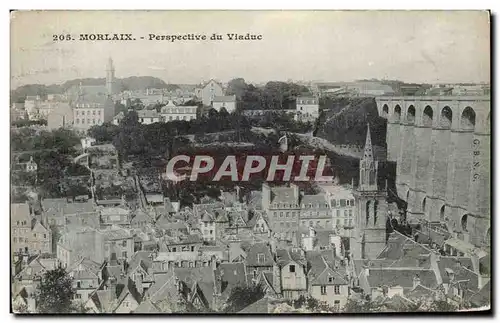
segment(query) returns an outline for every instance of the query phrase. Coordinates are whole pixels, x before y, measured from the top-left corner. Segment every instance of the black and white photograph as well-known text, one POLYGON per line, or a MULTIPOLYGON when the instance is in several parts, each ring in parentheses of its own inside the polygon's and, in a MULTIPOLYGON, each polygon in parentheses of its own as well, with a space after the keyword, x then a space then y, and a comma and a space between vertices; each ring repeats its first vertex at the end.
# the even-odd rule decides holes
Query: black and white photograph
POLYGON ((447 313, 467 312, 467 316, 491 313, 492 288, 491 233, 491 13, 487 10, 75 10, 11 10, 10 15, 10 230, 10 312, 16 314, 108 315, 112 314, 201 315, 351 315, 447 313))

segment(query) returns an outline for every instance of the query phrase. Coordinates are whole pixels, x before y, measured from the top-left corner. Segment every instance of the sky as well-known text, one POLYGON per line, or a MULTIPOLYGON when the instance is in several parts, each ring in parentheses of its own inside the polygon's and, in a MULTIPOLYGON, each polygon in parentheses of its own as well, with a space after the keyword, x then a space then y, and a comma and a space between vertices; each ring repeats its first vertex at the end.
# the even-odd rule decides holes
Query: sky
POLYGON ((112 57, 118 78, 133 76, 155 76, 169 83, 198 83, 214 78, 224 82, 240 76, 248 82, 260 83, 271 80, 320 81, 349 81, 368 78, 389 79, 423 83, 488 82, 490 78, 490 37, 489 14, 484 11, 71 11, 32 11, 28 12, 14 12, 11 16, 11 89, 26 84, 59 84, 71 79, 91 77, 104 77, 108 57, 112 57), (182 41, 148 40, 148 35, 181 35, 190 33, 209 36, 215 33, 223 35, 223 41, 182 41), (136 41, 79 41, 79 35, 87 33, 132 33, 136 41), (263 35, 261 41, 233 41, 226 38, 228 33, 263 35), (71 34, 75 41, 53 41, 53 35, 71 34))

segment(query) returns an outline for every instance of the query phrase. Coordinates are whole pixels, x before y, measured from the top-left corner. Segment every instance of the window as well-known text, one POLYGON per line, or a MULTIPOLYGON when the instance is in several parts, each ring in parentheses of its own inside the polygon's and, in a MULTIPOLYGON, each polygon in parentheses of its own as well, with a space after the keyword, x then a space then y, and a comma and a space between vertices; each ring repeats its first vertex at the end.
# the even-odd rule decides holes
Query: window
POLYGON ((321 286, 321 295, 326 295, 327 293, 326 286, 321 286))
POLYGON ((122 246, 125 247, 127 246, 127 242, 125 239, 122 243, 122 246))
POLYGON ((191 252, 194 252, 195 247, 193 246, 191 246, 191 252))
POLYGON ((33 234, 34 238, 36 238, 36 233, 33 234))
POLYGON ((346 200, 345 199, 341 199, 340 201, 340 205, 341 207, 345 207, 346 205, 346 200))
POLYGON ((290 273, 295 273, 295 265, 290 265, 289 268, 290 273))
POLYGON ((85 120, 86 119, 82 118, 81 123, 84 124, 85 124, 85 120))
POLYGON ((265 254, 261 253, 260 252, 257 256, 257 262, 260 263, 264 263, 265 261, 265 254))
POLYGON ((81 283, 79 280, 77 283, 77 288, 81 288, 81 283))
POLYGON ((328 278, 328 282, 331 283, 333 282, 333 277, 329 276, 328 278))
POLYGON ((353 206, 354 206, 354 199, 351 199, 350 201, 350 205, 353 206))
POLYGON ((96 111, 94 109, 93 111, 93 115, 96 115, 96 111))
POLYGON ((336 216, 339 217, 340 217, 340 210, 336 210, 336 216))
POLYGON ((286 212, 286 217, 289 218, 290 214, 290 212, 286 212))
POLYGON ((88 110, 87 113, 87 115, 90 115, 90 110, 88 110))
POLYGON ((127 258, 127 252, 125 251, 123 252, 122 253, 122 258, 127 258))
POLYGON ((75 298, 77 299, 81 299, 81 295, 79 294, 75 294, 75 298))
POLYGON ((176 246, 175 248, 174 246, 172 249, 172 252, 176 252, 177 250, 176 246))
POLYGON ((348 215, 348 211, 346 210, 344 210, 344 216, 347 217, 348 215))
POLYGON ((17 238, 15 236, 13 239, 14 244, 15 243, 17 242, 17 238))
POLYGON ((98 115, 101 115, 101 111, 99 109, 97 112, 98 115))
POLYGON ((283 212, 281 210, 280 214, 280 218, 284 217, 283 216, 283 212))
POLYGON ((334 285, 334 293, 337 295, 341 294, 340 293, 340 286, 338 285, 334 285))
POLYGON ((76 120, 76 124, 79 124, 80 123, 80 119, 78 117, 76 120))
POLYGON ((210 234, 213 234, 213 230, 210 230, 210 234))
POLYGON ((349 212, 349 216, 352 217, 353 213, 352 209, 350 209, 349 212))

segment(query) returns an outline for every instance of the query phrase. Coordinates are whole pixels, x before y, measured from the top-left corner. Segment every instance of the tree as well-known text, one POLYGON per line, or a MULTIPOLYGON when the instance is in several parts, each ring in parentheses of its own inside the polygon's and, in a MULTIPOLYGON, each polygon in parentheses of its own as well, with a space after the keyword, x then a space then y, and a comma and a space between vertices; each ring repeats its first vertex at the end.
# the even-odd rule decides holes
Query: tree
POLYGON ((236 313, 240 311, 246 307, 263 298, 265 294, 263 289, 261 285, 253 285, 255 286, 243 287, 237 286, 232 290, 230 295, 228 299, 228 303, 224 311, 228 313, 236 313))
POLYGON ((38 290, 35 297, 37 309, 37 312, 42 313, 70 313, 73 309, 71 302, 75 294, 75 291, 72 286, 72 279, 63 267, 59 267, 57 268, 46 272, 43 276, 38 290))

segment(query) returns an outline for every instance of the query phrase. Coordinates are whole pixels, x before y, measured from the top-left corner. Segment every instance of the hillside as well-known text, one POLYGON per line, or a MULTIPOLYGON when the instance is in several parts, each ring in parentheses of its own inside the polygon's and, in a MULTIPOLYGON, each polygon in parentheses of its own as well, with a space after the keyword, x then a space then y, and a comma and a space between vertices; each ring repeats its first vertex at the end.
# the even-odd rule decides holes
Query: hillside
POLYGON ((378 116, 378 112, 374 98, 342 98, 340 102, 335 102, 330 105, 330 109, 323 110, 323 114, 317 127, 316 136, 327 140, 333 144, 341 145, 344 144, 364 145, 366 136, 367 123, 370 123, 372 144, 379 146, 386 147, 386 120, 378 116))
MULTIPOLYGON (((83 79, 77 79, 71 80, 59 85, 55 84, 51 85, 31 84, 21 86, 16 89, 11 91, 11 102, 22 103, 27 96, 41 96, 41 98, 46 98, 47 94, 61 94, 65 92, 70 88, 74 86, 78 86, 81 82, 82 85, 101 85, 105 84, 105 78, 85 78, 83 79)), ((144 90, 148 88, 167 89, 170 91, 180 88, 174 84, 168 84, 159 78, 148 76, 133 76, 121 79, 116 79, 119 91, 131 90, 129 91, 144 90)))

